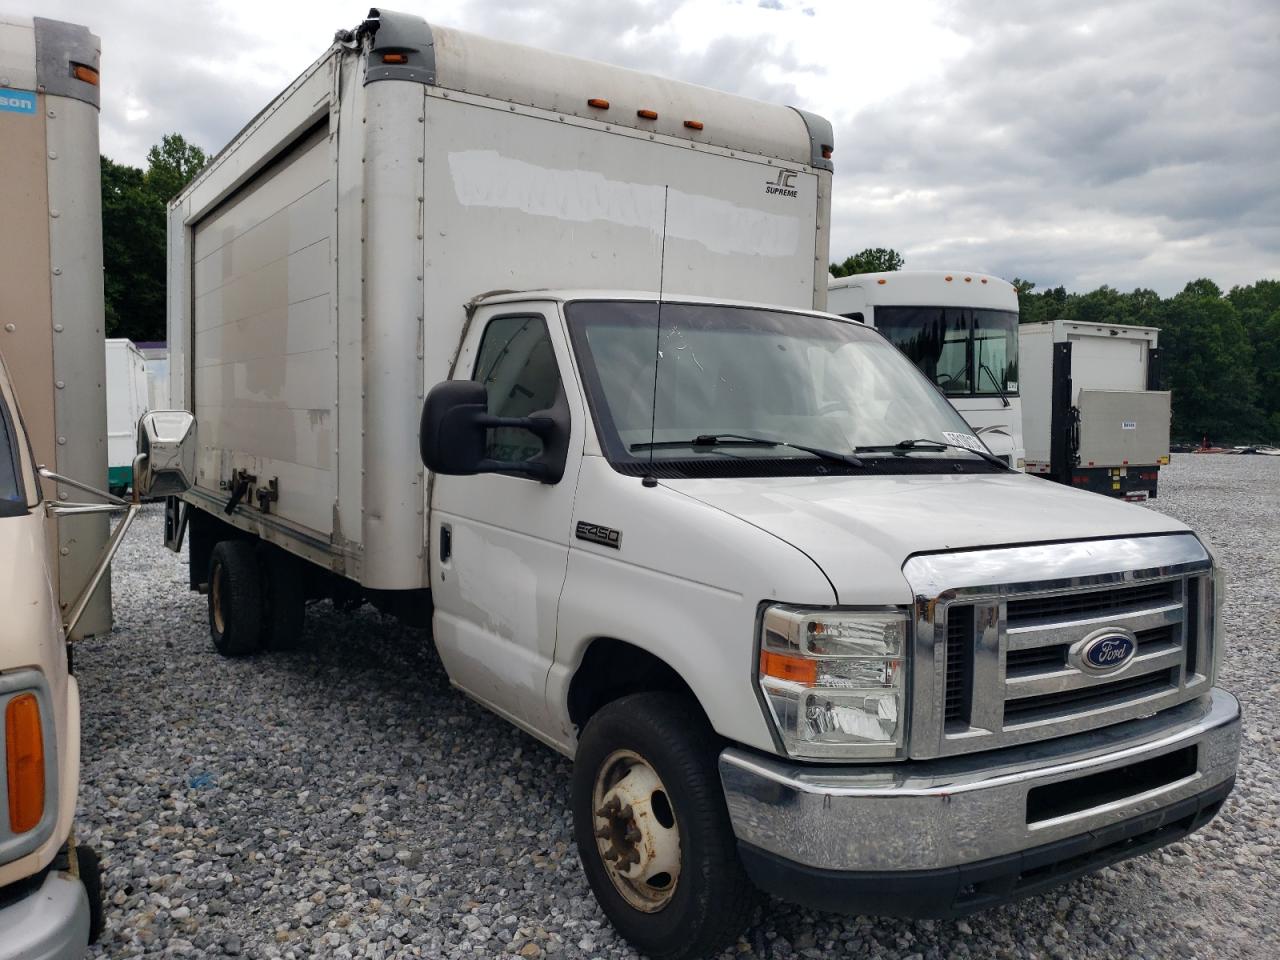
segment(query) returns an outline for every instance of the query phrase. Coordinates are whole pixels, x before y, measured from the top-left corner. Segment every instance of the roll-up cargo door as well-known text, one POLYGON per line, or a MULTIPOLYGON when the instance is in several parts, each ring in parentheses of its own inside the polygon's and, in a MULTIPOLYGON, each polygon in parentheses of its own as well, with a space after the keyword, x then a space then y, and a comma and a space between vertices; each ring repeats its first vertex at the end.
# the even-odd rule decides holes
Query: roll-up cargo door
POLYGON ((276 478, 279 499, 269 505, 270 513, 320 534, 331 534, 337 489, 336 458, 337 377, 333 245, 335 196, 327 123, 321 122, 193 226, 192 329, 193 410, 199 423, 199 486, 222 496, 234 470, 246 470, 263 487, 276 478))

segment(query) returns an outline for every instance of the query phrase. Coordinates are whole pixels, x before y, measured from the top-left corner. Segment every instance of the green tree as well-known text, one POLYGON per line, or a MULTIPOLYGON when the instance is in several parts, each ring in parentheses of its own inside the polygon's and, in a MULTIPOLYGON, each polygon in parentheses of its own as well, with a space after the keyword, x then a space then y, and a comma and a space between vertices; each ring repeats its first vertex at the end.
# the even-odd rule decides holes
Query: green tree
POLYGON ((160 143, 151 147, 147 156, 148 166, 146 177, 148 188, 166 203, 179 193, 206 165, 207 158, 202 148, 188 143, 180 133, 165 134, 160 143))
POLYGON ((149 151, 146 171, 100 156, 102 207, 104 280, 107 335, 140 341, 165 339, 166 205, 206 164, 205 153, 176 133, 167 135, 149 151))
POLYGON ((1262 280, 1250 286, 1233 288, 1227 297, 1234 307, 1249 337, 1254 353, 1254 369, 1259 390, 1258 404, 1262 421, 1261 428, 1262 437, 1271 443, 1280 443, 1280 281, 1262 280))
POLYGON ((1206 437, 1212 442, 1233 442, 1251 439, 1264 424, 1257 402, 1259 392, 1254 368, 1255 358, 1250 338, 1231 301, 1222 297, 1220 289, 1211 281, 1202 279, 1189 283, 1180 294, 1163 302, 1158 312, 1165 382, 1173 394, 1173 435, 1178 438, 1196 440, 1206 437))
POLYGON ((905 260, 897 251, 890 248, 867 248, 839 263, 831 263, 829 269, 832 276, 841 277, 857 274, 896 271, 901 269, 905 260))

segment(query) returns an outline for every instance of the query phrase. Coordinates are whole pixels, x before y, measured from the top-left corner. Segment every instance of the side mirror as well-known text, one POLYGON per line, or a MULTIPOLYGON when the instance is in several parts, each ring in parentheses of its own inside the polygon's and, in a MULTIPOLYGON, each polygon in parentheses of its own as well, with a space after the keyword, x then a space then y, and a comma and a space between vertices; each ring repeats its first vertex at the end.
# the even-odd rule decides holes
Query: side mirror
POLYGON ((570 429, 567 400, 561 388, 552 407, 525 417, 506 418, 489 415, 486 387, 477 381, 445 381, 430 389, 423 406, 419 437, 421 458, 426 467, 435 473, 464 476, 485 473, 516 473, 547 483, 557 483, 564 474, 570 429), (514 462, 486 459, 487 430, 506 427, 527 429, 543 441, 543 453, 531 460, 514 462))
POLYGON ((146 414, 139 420, 137 438, 137 456, 134 462, 133 487, 139 497, 156 497, 180 494, 192 486, 195 479, 196 435, 194 416, 185 411, 154 411, 146 414))

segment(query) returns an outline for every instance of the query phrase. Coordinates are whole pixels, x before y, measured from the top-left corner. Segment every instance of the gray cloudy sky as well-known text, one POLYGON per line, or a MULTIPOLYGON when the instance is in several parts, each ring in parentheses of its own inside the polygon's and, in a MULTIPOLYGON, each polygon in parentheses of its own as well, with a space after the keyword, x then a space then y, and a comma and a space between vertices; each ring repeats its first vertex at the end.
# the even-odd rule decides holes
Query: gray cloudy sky
MULTIPOLYGON (((1228 286, 1280 275, 1280 3, 1275 0, 1126 0, 1122 3, 1084 0, 876 0, 432 0, 398 0, 392 8, 422 10, 429 20, 815 110, 832 118, 836 128, 833 260, 868 246, 895 246, 913 268, 974 269, 1083 291, 1105 283, 1127 290, 1142 285, 1168 295, 1201 275, 1228 286)), ((213 152, 324 49, 336 28, 355 26, 369 5, 331 0, 96 0, 0 0, 6 10, 88 23, 103 41, 102 149, 112 158, 137 164, 162 133, 176 130, 213 152)))

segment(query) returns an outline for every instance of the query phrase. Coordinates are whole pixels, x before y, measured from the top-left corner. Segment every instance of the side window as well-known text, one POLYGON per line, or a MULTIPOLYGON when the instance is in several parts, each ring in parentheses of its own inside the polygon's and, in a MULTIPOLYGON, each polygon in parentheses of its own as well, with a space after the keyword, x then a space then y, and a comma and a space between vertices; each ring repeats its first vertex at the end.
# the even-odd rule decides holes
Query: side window
MULTIPOLYGON (((473 377, 487 388, 489 414, 505 417, 523 417, 553 406, 560 384, 560 376, 544 318, 536 315, 498 317, 489 322, 480 345, 473 377)), ((530 460, 542 452, 542 441, 531 432, 516 427, 490 430, 486 453, 487 458, 508 462, 530 460)))
POLYGON ((17 446, 18 438, 15 431, 11 428, 9 415, 3 397, 0 397, 0 517, 26 514, 26 498, 21 475, 21 460, 17 446))

